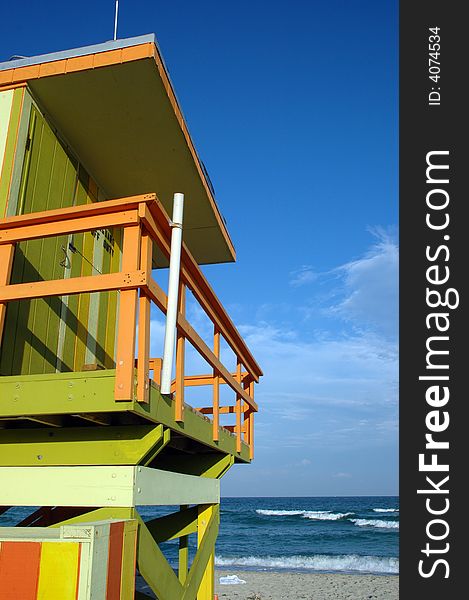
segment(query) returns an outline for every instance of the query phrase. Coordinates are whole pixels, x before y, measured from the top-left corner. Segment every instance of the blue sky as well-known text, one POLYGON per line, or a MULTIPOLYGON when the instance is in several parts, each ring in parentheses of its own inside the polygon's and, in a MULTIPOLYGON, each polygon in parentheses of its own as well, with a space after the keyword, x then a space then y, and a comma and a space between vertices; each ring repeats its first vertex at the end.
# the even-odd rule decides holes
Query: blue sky
MULTIPOLYGON (((251 466, 238 466, 224 479, 224 495, 323 495, 394 494, 398 492, 397 399, 398 150, 397 1, 312 1, 164 2, 144 0, 120 0, 119 38, 155 32, 200 156, 207 166, 237 251, 237 264, 205 267, 207 275, 264 369, 265 377, 255 393, 261 409, 256 426, 256 459, 251 466)), ((106 41, 112 37, 114 0, 82 0, 79 4, 45 1, 29 5, 26 18, 23 4, 0 3, 9 16, 0 26, 0 60, 7 60, 12 54, 31 55, 106 41)), ((194 306, 190 315, 203 331, 207 325, 194 306)), ((155 319, 155 334, 161 328, 155 319)))

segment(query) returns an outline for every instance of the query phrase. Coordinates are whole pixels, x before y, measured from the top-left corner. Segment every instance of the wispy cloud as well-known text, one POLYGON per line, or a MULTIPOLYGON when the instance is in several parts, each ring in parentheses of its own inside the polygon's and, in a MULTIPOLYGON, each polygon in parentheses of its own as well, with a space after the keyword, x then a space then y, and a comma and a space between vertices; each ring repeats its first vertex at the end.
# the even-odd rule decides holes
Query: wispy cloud
POLYGON ((290 285, 294 287, 298 287, 314 282, 318 279, 318 273, 314 271, 313 267, 310 265, 302 265, 301 267, 295 270, 290 273, 290 285))
MULTIPOLYGON (((330 482, 343 486, 359 480, 359 473, 366 472, 368 468, 380 471, 379 457, 388 457, 397 449, 397 395, 398 381, 397 300, 398 247, 393 237, 376 228, 372 245, 362 256, 318 275, 311 266, 305 265, 284 277, 295 290, 293 303, 288 306, 285 298, 279 299, 279 304, 257 306, 238 328, 264 371, 264 377, 255 394, 261 410, 256 417, 256 445, 257 459, 250 473, 264 474, 268 471, 287 479, 293 467, 313 478, 321 469, 330 482), (320 318, 305 320, 304 313, 314 305, 314 314, 320 313, 320 318)), ((199 307, 188 298, 187 315, 194 327, 210 343, 213 329, 199 307)), ((188 346, 187 373, 209 372, 207 365, 200 364, 188 346)), ((163 326, 156 318, 151 324, 155 346, 162 344, 163 326)), ((246 473, 247 479, 255 486, 256 476, 246 473)))
POLYGON ((396 338, 398 328, 398 272, 399 252, 397 244, 392 237, 382 229, 375 228, 372 232, 376 238, 376 242, 363 257, 338 267, 336 271, 341 277, 343 285, 343 297, 339 302, 331 307, 331 311, 343 318, 362 326, 373 329, 376 333, 396 338))
POLYGON ((329 329, 308 331, 304 321, 291 319, 288 325, 268 320, 240 326, 241 332, 263 367, 265 375, 258 393, 263 410, 258 419, 271 426, 264 429, 260 435, 264 443, 273 442, 290 449, 348 447, 379 446, 394 442, 397 437, 398 350, 397 345, 397 295, 398 247, 392 236, 380 229, 374 229, 375 241, 364 255, 318 276, 307 264, 290 274, 290 284, 296 287, 303 286, 303 302, 307 305, 309 293, 312 302, 321 285, 322 311, 336 324, 329 329), (322 291, 324 282, 333 287, 327 302, 322 291), (339 327, 348 324, 352 327, 339 327))
POLYGON ((259 390, 258 397, 263 409, 258 418, 271 426, 262 431, 259 437, 281 446, 291 448, 329 448, 335 446, 346 447, 352 444, 379 445, 396 437, 397 385, 398 366, 396 345, 368 332, 331 340, 323 339, 301 340, 290 330, 285 331, 265 324, 242 326, 242 332, 264 369, 265 376, 259 390))
POLYGON ((325 272, 318 272, 310 265, 303 265, 289 274, 289 285, 296 288, 303 287, 304 301, 295 308, 307 320, 317 319, 320 314, 338 319, 354 327, 396 340, 398 329, 398 272, 399 252, 395 234, 380 227, 374 227, 369 230, 375 241, 362 256, 325 272))

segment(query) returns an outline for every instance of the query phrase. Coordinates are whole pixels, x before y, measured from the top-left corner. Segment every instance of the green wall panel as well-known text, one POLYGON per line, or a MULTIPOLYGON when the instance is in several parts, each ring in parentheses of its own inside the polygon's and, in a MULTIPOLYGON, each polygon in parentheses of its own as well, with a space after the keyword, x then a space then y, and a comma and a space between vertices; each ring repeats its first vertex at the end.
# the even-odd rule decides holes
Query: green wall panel
MULTIPOLYGON (((117 294, 113 292, 48 298, 10 303, 8 307, 3 342, 0 352, 0 375, 9 375, 51 373, 57 371, 80 371, 86 363, 98 363, 109 368, 114 367, 114 347, 117 304, 117 294)), ((62 143, 35 105, 32 105, 28 138, 23 161, 23 170, 18 201, 18 214, 50 210, 97 201, 98 187, 85 170, 62 143)), ((12 275, 12 283, 27 282, 89 275, 120 270, 120 249, 113 237, 121 238, 116 232, 100 231, 19 243, 16 249, 12 275)))

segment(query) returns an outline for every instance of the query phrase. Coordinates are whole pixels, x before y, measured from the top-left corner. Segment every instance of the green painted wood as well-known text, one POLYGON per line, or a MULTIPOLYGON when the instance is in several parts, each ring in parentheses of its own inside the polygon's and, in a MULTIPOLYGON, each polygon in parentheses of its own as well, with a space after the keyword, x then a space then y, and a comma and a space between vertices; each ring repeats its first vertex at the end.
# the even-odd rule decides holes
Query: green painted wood
POLYGON ((162 424, 173 431, 193 439, 217 451, 211 456, 201 454, 185 457, 182 461, 163 458, 150 461, 152 466, 188 474, 203 475, 215 478, 221 477, 230 466, 230 459, 220 460, 220 454, 232 455, 234 462, 250 462, 248 446, 244 442, 240 453, 236 453, 236 437, 225 430, 220 429, 219 441, 214 442, 212 438, 212 423, 190 409, 186 409, 184 423, 179 423, 174 420, 174 407, 170 399, 161 395, 156 388, 152 386, 149 404, 141 404, 135 401, 114 402, 114 385, 115 371, 111 369, 84 373, 63 373, 36 375, 10 376, 0 378, 0 418, 34 415, 58 415, 111 412, 116 413, 129 411, 157 424, 162 424))
MULTIPOLYGON (((1 375, 17 374, 21 372, 21 366, 25 349, 25 344, 16 344, 16 339, 20 338, 24 340, 27 334, 27 319, 31 304, 29 300, 22 303, 18 302, 9 303, 7 308, 4 337, 11 342, 7 345, 2 343, 1 352, 1 375)), ((37 169, 39 151, 37 143, 33 148, 30 141, 26 146, 25 169, 21 186, 18 207, 18 214, 22 214, 25 195, 28 182, 34 181, 37 169)), ((25 259, 25 255, 29 245, 29 241, 16 246, 11 279, 12 284, 24 281, 33 276, 25 259)), ((37 111, 32 110, 31 114, 28 138, 30 140, 35 136, 37 111)))
POLYGON ((138 516, 139 526, 139 532, 137 546, 137 563, 139 571, 153 591, 157 596, 159 600, 179 600, 182 596, 183 588, 173 570, 168 563, 165 557, 150 533, 140 516, 138 516))
MULTIPOLYGON (((74 364, 74 370, 82 370, 83 367, 87 340, 88 335, 87 330, 87 326, 89 303, 89 294, 80 294, 78 298, 77 325, 74 364)), ((79 275, 84 276, 88 276, 92 275, 92 262, 93 236, 88 232, 82 233, 82 242, 81 255, 76 253, 73 255, 71 260, 79 263, 80 267, 79 275)), ((76 199, 76 205, 88 204, 89 176, 81 166, 78 171, 78 175, 76 199)))
POLYGON ((231 454, 221 456, 212 452, 204 454, 200 452, 189 457, 177 455, 171 455, 163 456, 158 458, 158 468, 162 468, 168 470, 193 475, 212 478, 221 478, 231 467, 234 463, 234 458, 231 454))
MULTIPOLYGON (((76 166, 37 109, 33 105, 31 113, 29 136, 26 152, 29 156, 25 163, 27 167, 24 173, 18 210, 21 214, 54 209, 72 204, 76 166)), ((19 302, 17 308, 8 307, 7 320, 13 323, 7 334, 10 343, 2 346, 2 365, 1 372, 12 374, 54 372, 57 365, 57 343, 62 301, 59 297, 19 302)), ((18 245, 13 270, 12 282, 36 281, 63 276, 61 245, 66 243, 65 236, 51 239, 30 241, 18 245)))
POLYGON ((14 429, 3 431, 0 440, 0 466, 51 466, 74 465, 139 465, 146 455, 156 447, 161 452, 164 433, 162 425, 141 425, 139 426, 113 426, 46 428, 24 430, 14 429))
POLYGON ((163 432, 161 439, 143 456, 139 462, 140 465, 145 466, 152 466, 156 461, 158 456, 161 452, 168 444, 171 438, 171 432, 167 427, 163 432))
MULTIPOLYGON (((114 354, 117 302, 117 295, 114 291, 111 303, 109 293, 96 293, 90 305, 90 294, 67 297, 55 297, 9 303, 5 327, 5 337, 9 342, 0 349, 0 375, 34 374, 81 370, 86 363, 97 363, 112 368, 114 364, 114 354)), ((37 107, 32 105, 25 155, 16 158, 23 161, 23 171, 18 200, 18 215, 89 203, 105 198, 83 167, 69 152, 43 117, 37 107)), ((88 232, 73 236, 61 236, 44 240, 34 240, 19 244, 16 251, 12 274, 12 283, 54 279, 118 271, 120 262, 120 247, 112 241, 120 235, 114 231, 88 232)))
POLYGON ((133 408, 134 402, 123 402, 115 403, 114 398, 114 371, 89 372, 86 376, 82 373, 45 374, 2 377, 0 381, 0 416, 4 417, 25 415, 93 413, 126 411, 133 408))
POLYGON ((63 525, 78 524, 83 524, 110 519, 118 520, 131 519, 136 518, 136 509, 127 507, 103 507, 88 511, 73 517, 67 518, 50 525, 51 528, 57 528, 63 525))
MULTIPOLYGON (((97 342, 95 351, 96 355, 96 362, 104 367, 108 362, 106 355, 106 333, 108 322, 109 292, 99 292, 99 314, 96 338, 97 342)), ((111 268, 111 254, 103 248, 103 254, 102 273, 109 273, 111 268)), ((105 239, 98 239, 97 242, 103 244, 106 238, 104 232, 101 237, 105 239)))
POLYGON ((196 506, 190 508, 186 508, 177 512, 147 521, 146 526, 156 542, 158 543, 171 540, 197 532, 197 526, 198 510, 196 506))
MULTIPOLYGON (((116 324, 118 320, 119 311, 118 294, 117 292, 109 292, 108 324, 106 334, 106 340, 105 344, 107 356, 112 357, 111 361, 105 366, 108 368, 115 368, 115 362, 114 360, 117 334, 117 329, 116 324)), ((113 229, 114 245, 114 252, 111 258, 111 272, 116 272, 120 270, 120 266, 123 247, 123 228, 113 229)))
MULTIPOLYGON (((66 324, 64 335, 64 340, 62 354, 62 366, 61 371, 72 370, 75 368, 75 350, 77 341, 78 329, 78 309, 80 297, 79 295, 68 296, 66 324)), ((72 254, 67 244, 67 256, 70 263, 70 277, 76 277, 81 275, 81 263, 80 254, 83 250, 83 233, 72 235, 68 241, 76 248, 78 254, 72 254)))
MULTIPOLYGON (((61 191, 60 196, 60 208, 69 207, 76 181, 76 167, 68 158, 61 146, 57 146, 53 174, 57 181, 51 181, 51 187, 61 191)), ((68 303, 69 298, 61 297, 51 297, 43 302, 50 308, 47 312, 48 321, 47 326, 46 340, 45 344, 47 348, 56 348, 56 354, 63 351, 58 349, 59 334, 63 321, 67 319, 68 303)), ((68 265, 63 248, 67 249, 68 241, 68 236, 59 236, 51 240, 55 259, 49 274, 43 278, 60 279, 68 276, 68 265)), ((55 364, 44 360, 43 372, 54 372, 58 370, 71 370, 72 364, 68 364, 58 360, 56 355, 55 364)))
MULTIPOLYGON (((35 192, 28 200, 29 204, 25 206, 25 212, 33 212, 37 210, 49 210, 53 208, 60 208, 61 190, 65 173, 66 156, 57 146, 57 141, 53 133, 46 125, 41 123, 43 131, 35 192)), ((30 353, 29 364, 23 364, 21 372, 26 373, 42 373, 55 371, 57 350, 57 335, 51 341, 50 345, 47 344, 48 332, 51 322, 58 327, 58 321, 60 317, 60 310, 56 304, 61 303, 59 298, 36 299, 31 302, 31 310, 29 315, 28 328, 31 332, 30 353), (50 313, 55 309, 55 314, 50 313)), ((36 240, 37 251, 30 252, 27 257, 38 273, 35 280, 48 280, 53 279, 55 264, 61 261, 57 254, 57 246, 55 238, 45 240, 36 240)))
POLYGON ((213 442, 213 431, 211 421, 207 420, 197 413, 188 408, 185 410, 183 423, 176 422, 174 418, 174 406, 172 401, 169 396, 162 396, 153 383, 150 390, 150 402, 146 404, 135 403, 133 411, 138 414, 155 421, 163 424, 176 432, 201 442, 208 446, 221 452, 235 456, 237 460, 244 462, 250 462, 249 452, 249 448, 246 444, 242 443, 241 453, 237 453, 236 448, 236 437, 222 428, 220 428, 219 437, 219 441, 213 442))
POLYGON ((215 550, 215 544, 218 533, 219 525, 219 506, 215 505, 211 518, 193 561, 187 578, 184 587, 184 591, 180 600, 195 600, 197 592, 199 588, 210 556, 215 550))
MULTIPOLYGON (((178 558, 178 578, 181 584, 184 585, 186 581, 189 569, 189 534, 180 535, 179 539, 178 558)), ((180 507, 180 511, 187 509, 187 506, 184 505, 180 507)))

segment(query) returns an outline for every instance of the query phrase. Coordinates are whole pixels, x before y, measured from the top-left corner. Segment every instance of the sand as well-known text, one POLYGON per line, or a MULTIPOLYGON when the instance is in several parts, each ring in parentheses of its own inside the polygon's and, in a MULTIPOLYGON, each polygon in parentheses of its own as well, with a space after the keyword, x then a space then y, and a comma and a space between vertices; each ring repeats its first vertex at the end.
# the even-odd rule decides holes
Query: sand
POLYGON ((397 575, 386 576, 366 575, 304 573, 239 571, 234 570, 217 570, 215 580, 215 592, 221 600, 372 600, 398 600, 398 589, 399 579, 397 575), (245 580, 247 584, 229 585, 219 585, 219 576, 236 575, 241 579, 245 580))

